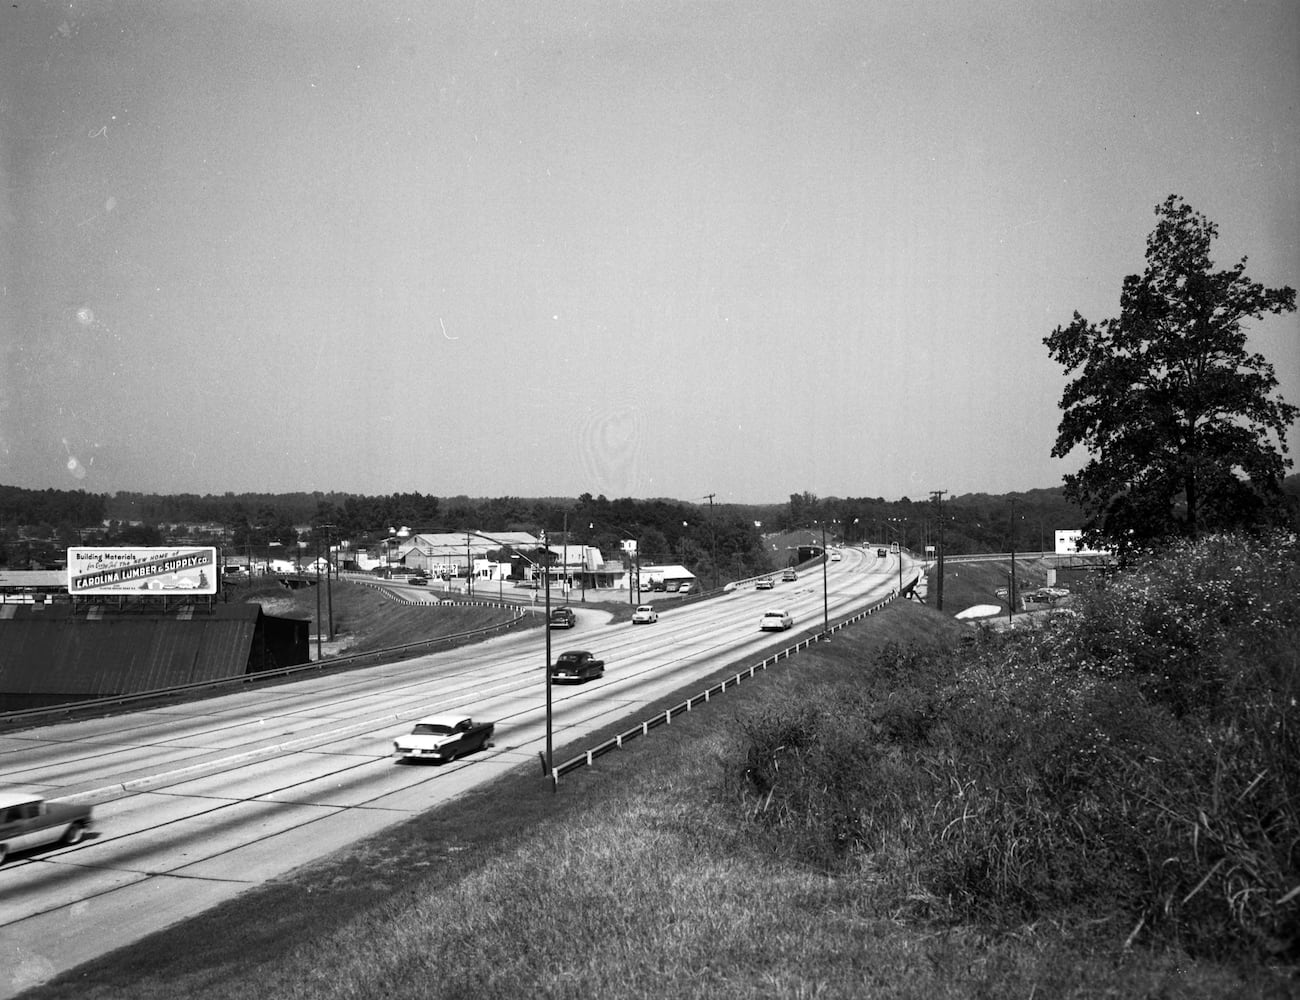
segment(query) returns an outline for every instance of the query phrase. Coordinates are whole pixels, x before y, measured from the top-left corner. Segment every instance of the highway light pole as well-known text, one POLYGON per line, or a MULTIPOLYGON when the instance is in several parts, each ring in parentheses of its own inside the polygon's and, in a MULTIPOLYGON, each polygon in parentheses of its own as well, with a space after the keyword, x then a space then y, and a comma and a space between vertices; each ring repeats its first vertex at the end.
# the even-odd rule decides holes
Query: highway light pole
POLYGON ((1010 548, 1011 564, 1008 594, 1008 623, 1012 623, 1014 612, 1016 577, 1015 501, 1013 497, 1010 502, 1011 525, 1010 548))
POLYGON ((826 525, 823 521, 821 525, 822 540, 823 584, 823 602, 824 622, 822 639, 829 638, 828 594, 828 575, 829 553, 827 547, 826 525))
MULTIPOLYGON (((899 563, 898 577, 899 581, 898 589, 898 593, 901 594, 903 583, 903 551, 906 546, 906 529, 905 522, 900 535, 900 529, 892 523, 884 525, 890 530, 894 532, 898 547, 899 563)), ((889 521, 905 521, 905 519, 890 518, 889 521)))
MULTIPOLYGON (((550 616, 551 612, 549 570, 549 560, 550 552, 547 534, 544 530, 541 535, 542 545, 542 562, 543 588, 545 592, 544 604, 545 658, 545 753, 540 755, 544 776, 551 776, 554 792, 558 790, 558 784, 553 775, 553 706, 551 684, 552 645, 550 631, 550 616)), ((537 563, 519 551, 517 554, 536 569, 537 563)))
MULTIPOLYGON (((332 609, 332 578, 330 558, 332 546, 332 539, 331 530, 338 526, 331 523, 326 523, 316 526, 326 532, 326 572, 328 615, 328 636, 331 643, 334 637, 334 627, 332 609)), ((318 575, 319 573, 319 556, 318 558, 318 575)))
POLYGON ((321 616, 320 560, 320 547, 319 538, 315 538, 316 558, 315 562, 316 582, 316 634, 317 662, 322 659, 321 640, 322 623, 321 616))
POLYGON ((947 490, 935 490, 930 493, 936 505, 936 512, 938 521, 937 579, 937 592, 936 607, 941 613, 943 609, 944 559, 943 526, 944 518, 942 510, 942 499, 947 490))
POLYGON ((550 551, 546 532, 543 530, 542 537, 544 547, 543 558, 543 580, 545 595, 545 618, 544 622, 545 640, 545 675, 544 680, 546 688, 546 773, 552 778, 553 792, 557 789, 553 767, 553 709, 551 683, 551 660, 552 652, 550 631, 550 616, 551 612, 550 599, 549 564, 550 551))
POLYGON ((822 533, 823 586, 823 610, 824 624, 823 639, 829 639, 828 585, 828 566, 830 561, 826 530, 826 523, 843 527, 843 523, 838 519, 830 519, 829 522, 825 521, 819 522, 822 533))

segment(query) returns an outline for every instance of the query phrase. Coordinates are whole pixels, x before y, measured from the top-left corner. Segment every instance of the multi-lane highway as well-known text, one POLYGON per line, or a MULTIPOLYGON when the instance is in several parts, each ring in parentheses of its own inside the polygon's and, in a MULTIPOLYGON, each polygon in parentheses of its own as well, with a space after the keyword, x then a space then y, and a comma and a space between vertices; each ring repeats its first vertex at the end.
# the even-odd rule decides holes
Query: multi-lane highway
MULTIPOLYGON (((440 804, 514 766, 538 767, 538 752, 545 747, 544 634, 532 630, 393 664, 107 718, 61 724, 0 736, 0 786, 95 802, 95 830, 80 845, 14 857, 0 869, 0 997, 8 996, 218 903, 248 888, 440 804), (446 766, 398 764, 391 755, 392 740, 423 714, 458 712, 497 722, 494 747, 446 766)), ((554 744, 557 748, 619 719, 637 720, 644 707, 730 663, 748 664, 823 621, 823 578, 820 566, 767 592, 747 587, 686 607, 663 602, 658 623, 631 626, 626 612, 577 605, 578 627, 551 633, 552 649, 589 648, 607 661, 606 676, 579 686, 552 688, 554 744), (757 620, 769 607, 787 610, 796 618, 793 633, 760 633, 757 620)), ((874 550, 845 549, 842 560, 828 564, 825 601, 833 618, 885 596, 899 584, 899 556, 879 557, 874 550)))

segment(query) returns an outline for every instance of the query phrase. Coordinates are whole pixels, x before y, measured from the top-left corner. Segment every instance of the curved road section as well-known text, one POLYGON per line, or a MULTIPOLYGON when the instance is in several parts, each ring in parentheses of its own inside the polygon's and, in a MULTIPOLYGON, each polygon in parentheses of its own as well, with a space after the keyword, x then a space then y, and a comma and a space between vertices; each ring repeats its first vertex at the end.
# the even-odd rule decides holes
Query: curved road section
MULTIPOLYGON (((513 767, 536 768, 545 743, 545 657, 543 632, 530 632, 382 666, 101 719, 65 723, 0 736, 0 785, 95 804, 95 831, 78 845, 17 856, 0 868, 0 995, 5 998, 201 911, 249 888, 439 805, 513 767), (460 713, 497 724, 493 748, 441 767, 396 765, 391 742, 422 715, 460 713)), ((625 615, 579 606, 577 628, 551 634, 554 656, 567 647, 590 649, 607 662, 605 677, 574 688, 553 688, 553 743, 557 748, 618 720, 636 721, 648 705, 733 663, 748 663, 822 625, 824 601, 833 620, 886 596, 899 585, 899 557, 846 548, 841 561, 828 564, 824 596, 821 567, 763 592, 746 585, 710 601, 663 609, 657 624, 633 626, 625 615), (796 618, 792 632, 762 633, 758 618, 768 609, 784 609, 796 618)))

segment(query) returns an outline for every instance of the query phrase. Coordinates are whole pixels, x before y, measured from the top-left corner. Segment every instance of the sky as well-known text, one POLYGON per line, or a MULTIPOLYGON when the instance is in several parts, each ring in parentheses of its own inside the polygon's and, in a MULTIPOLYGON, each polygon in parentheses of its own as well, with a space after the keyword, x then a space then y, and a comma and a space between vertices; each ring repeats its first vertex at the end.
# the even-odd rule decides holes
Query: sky
MULTIPOLYGON (((890 499, 1056 487, 1087 455, 1051 458, 1066 378, 1041 341, 1077 311, 1093 321, 1116 315, 1123 276, 1141 271, 1156 206, 1175 193, 1219 226, 1218 265, 1249 255, 1247 274, 1267 286, 1300 285, 1300 5, 1288 0, 951 3, 791 0, 490 3, 362 0, 13 2, 0 12, 0 485, 109 493, 342 492, 537 497, 592 495, 747 503, 782 502, 793 493, 890 499)), ((1275 365, 1282 398, 1300 405, 1300 320, 1295 313, 1250 325, 1249 346, 1275 365)))

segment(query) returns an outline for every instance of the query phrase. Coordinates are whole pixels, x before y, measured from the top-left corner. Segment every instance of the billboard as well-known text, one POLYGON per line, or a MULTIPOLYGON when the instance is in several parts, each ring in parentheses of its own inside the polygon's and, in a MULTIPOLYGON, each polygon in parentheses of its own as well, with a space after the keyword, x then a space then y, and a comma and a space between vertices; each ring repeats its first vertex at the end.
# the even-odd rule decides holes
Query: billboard
POLYGON ((1063 530, 1057 529, 1055 533, 1055 555, 1110 555, 1109 550, 1101 549, 1093 549, 1081 547, 1082 530, 1078 529, 1071 529, 1063 530))
POLYGON ((162 596, 169 595, 214 595, 218 588, 217 553, 216 547, 164 547, 142 548, 77 547, 67 549, 68 591, 70 595, 162 596))

